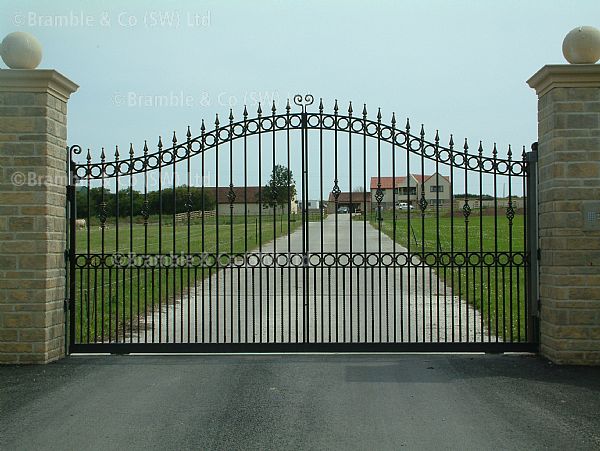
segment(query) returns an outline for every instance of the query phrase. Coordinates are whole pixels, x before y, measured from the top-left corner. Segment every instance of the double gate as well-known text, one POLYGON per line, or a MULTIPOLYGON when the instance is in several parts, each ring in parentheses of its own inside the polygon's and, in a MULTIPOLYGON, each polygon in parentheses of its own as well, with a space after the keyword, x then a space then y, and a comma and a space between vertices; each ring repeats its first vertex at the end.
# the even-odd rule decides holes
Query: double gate
POLYGON ((438 133, 428 139, 422 126, 414 132, 409 122, 398 124, 394 115, 387 126, 379 110, 375 119, 369 119, 366 106, 356 115, 351 104, 341 113, 336 100, 332 112, 325 112, 322 100, 312 112, 313 96, 297 96, 278 113, 275 103, 264 113, 259 103, 256 117, 250 118, 245 107, 241 120, 215 118, 214 127, 201 124, 199 137, 188 127, 185 139, 179 140, 174 132, 168 145, 159 137, 156 151, 146 142, 141 149, 99 150, 99 161, 79 146, 69 148, 69 166, 73 183, 69 188, 69 352, 145 352, 448 351, 527 351, 536 350, 535 203, 535 151, 484 150, 482 142, 471 148, 466 140, 456 145, 452 136, 443 145, 438 133))

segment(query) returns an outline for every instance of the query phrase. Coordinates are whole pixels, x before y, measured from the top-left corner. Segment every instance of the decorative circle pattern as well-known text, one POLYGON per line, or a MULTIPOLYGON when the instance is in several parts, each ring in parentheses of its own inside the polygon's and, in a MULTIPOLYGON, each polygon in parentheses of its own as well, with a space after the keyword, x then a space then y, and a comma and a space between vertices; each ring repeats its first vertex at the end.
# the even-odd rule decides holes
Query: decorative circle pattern
POLYGON ((279 114, 265 117, 259 116, 216 128, 200 135, 154 153, 119 161, 75 163, 74 156, 82 154, 82 146, 74 145, 69 148, 70 159, 74 175, 79 179, 97 179, 138 174, 180 162, 213 148, 227 144, 234 140, 264 133, 301 129, 305 123, 308 130, 329 130, 361 135, 385 142, 438 163, 469 171, 481 171, 498 175, 509 175, 524 178, 527 174, 527 162, 507 160, 479 155, 471 155, 453 148, 441 146, 438 141, 432 142, 403 130, 371 120, 341 115, 304 112, 305 108, 313 104, 314 98, 310 95, 303 96, 297 95, 294 99, 295 104, 303 108, 303 112, 279 114))

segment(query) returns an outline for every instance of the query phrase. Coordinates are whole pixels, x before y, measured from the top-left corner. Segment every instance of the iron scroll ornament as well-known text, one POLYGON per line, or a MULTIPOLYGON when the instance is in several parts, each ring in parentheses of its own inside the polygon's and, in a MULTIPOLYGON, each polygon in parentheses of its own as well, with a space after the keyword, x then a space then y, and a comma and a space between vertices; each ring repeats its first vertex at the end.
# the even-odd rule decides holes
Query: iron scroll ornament
POLYGON ((233 122, 233 115, 229 124, 224 126, 216 120, 214 130, 204 131, 193 139, 190 134, 186 140, 178 143, 175 134, 172 141, 173 145, 167 148, 160 146, 158 151, 124 159, 118 159, 115 151, 115 160, 106 162, 76 164, 72 156, 81 154, 81 148, 78 144, 70 147, 71 166, 75 180, 89 179, 96 180, 139 174, 162 167, 162 169, 175 163, 184 161, 203 152, 245 137, 277 131, 300 130, 306 128, 312 130, 332 130, 374 138, 432 161, 459 169, 520 177, 527 177, 528 162, 498 158, 496 154, 491 157, 472 154, 454 148, 452 135, 448 147, 440 145, 437 136, 433 142, 425 140, 423 128, 418 136, 410 133, 410 124, 408 120, 404 129, 397 128, 394 121, 389 125, 381 123, 379 119, 370 120, 365 117, 359 118, 352 116, 350 108, 347 115, 339 115, 336 110, 332 114, 307 112, 307 107, 314 103, 314 97, 309 94, 294 96, 294 103, 303 110, 298 113, 290 113, 276 114, 275 105, 271 116, 263 116, 260 112, 256 117, 248 119, 246 115, 241 121, 233 122))
POLYGON ((314 103, 314 96, 310 94, 306 94, 304 97, 300 94, 296 94, 293 99, 295 105, 299 106, 302 108, 302 112, 306 114, 306 108, 314 103))

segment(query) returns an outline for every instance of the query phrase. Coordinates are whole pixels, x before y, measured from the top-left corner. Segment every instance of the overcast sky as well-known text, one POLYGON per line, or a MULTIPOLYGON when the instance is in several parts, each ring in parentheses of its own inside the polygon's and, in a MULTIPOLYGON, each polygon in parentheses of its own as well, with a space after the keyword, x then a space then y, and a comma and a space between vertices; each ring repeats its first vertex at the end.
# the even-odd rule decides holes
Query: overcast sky
POLYGON ((482 140, 486 147, 497 141, 499 148, 528 146, 536 139, 536 94, 524 82, 543 65, 564 63, 560 47, 565 34, 577 25, 600 25, 600 4, 599 0, 527 1, 322 1, 88 1, 4 1, 0 7, 1 34, 19 30, 32 32, 43 44, 44 56, 40 67, 56 69, 81 86, 69 102, 68 141, 96 151, 101 147, 141 145, 145 138, 151 143, 175 130, 183 135, 188 124, 197 135, 202 117, 212 123, 216 112, 227 116, 230 105, 238 116, 246 103, 254 111, 258 99, 284 106, 286 97, 299 93, 311 93, 317 98, 322 97, 328 110, 337 98, 345 108, 349 100, 360 106, 365 102, 373 114, 379 106, 386 122, 394 110, 402 122, 409 116, 413 125, 425 124, 427 132, 439 129, 444 142, 452 132, 458 141, 467 136, 472 144, 482 140))

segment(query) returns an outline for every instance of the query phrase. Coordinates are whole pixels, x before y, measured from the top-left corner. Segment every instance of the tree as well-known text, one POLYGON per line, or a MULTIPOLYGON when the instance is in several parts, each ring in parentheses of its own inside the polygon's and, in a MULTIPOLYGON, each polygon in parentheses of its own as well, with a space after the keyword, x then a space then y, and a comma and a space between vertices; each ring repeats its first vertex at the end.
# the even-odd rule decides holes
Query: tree
POLYGON ((269 183, 262 189, 261 198, 263 205, 273 208, 280 206, 282 208, 290 202, 296 195, 295 180, 294 182, 292 171, 282 165, 276 165, 273 169, 269 183))

